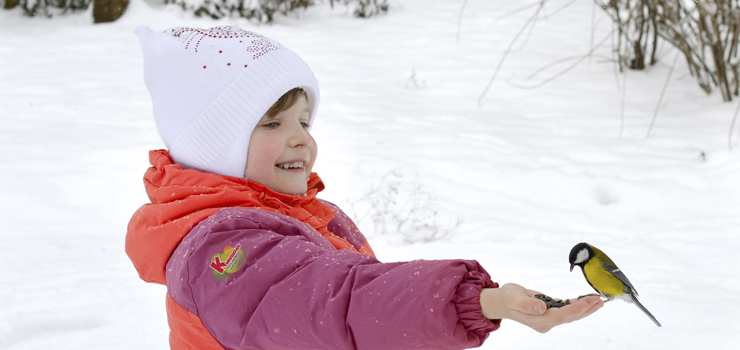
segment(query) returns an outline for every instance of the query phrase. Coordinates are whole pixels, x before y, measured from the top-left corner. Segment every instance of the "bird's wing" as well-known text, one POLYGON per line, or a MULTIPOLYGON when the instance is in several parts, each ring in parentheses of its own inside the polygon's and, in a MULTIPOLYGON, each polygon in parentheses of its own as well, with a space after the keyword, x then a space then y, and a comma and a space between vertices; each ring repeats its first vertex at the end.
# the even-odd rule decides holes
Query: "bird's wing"
POLYGON ((620 269, 612 262, 602 261, 602 263, 605 269, 622 282, 624 283, 626 289, 628 289, 627 292, 630 292, 636 296, 638 295, 636 290, 628 279, 620 269))

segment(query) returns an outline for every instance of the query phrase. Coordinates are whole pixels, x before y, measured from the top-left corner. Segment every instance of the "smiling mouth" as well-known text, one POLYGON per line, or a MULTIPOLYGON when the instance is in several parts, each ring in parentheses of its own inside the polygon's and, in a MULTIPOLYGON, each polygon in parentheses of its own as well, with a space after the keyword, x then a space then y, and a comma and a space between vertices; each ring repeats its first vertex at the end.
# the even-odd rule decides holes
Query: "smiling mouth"
POLYGON ((301 161, 296 161, 294 162, 284 163, 280 164, 276 164, 276 167, 287 170, 292 169, 304 169, 305 165, 305 162, 301 161))

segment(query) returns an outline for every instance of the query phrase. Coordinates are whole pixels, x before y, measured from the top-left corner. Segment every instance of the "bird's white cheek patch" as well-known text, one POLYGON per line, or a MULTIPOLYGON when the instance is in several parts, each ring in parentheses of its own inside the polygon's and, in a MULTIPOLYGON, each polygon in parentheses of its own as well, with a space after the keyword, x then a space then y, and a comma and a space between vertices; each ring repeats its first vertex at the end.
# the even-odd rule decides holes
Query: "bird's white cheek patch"
POLYGON ((580 251, 579 251, 577 255, 575 263, 578 264, 583 262, 587 260, 589 256, 588 250, 584 249, 580 251))

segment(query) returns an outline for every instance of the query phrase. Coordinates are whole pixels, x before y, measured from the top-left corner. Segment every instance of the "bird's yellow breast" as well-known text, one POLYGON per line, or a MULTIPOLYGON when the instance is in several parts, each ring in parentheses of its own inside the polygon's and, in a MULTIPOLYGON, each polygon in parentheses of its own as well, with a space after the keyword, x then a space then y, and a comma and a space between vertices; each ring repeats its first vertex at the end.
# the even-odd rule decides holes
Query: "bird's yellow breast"
POLYGON ((606 294, 617 297, 623 294, 624 290, 624 284, 618 279, 612 275, 609 271, 605 269, 603 265, 594 258, 585 264, 584 268, 584 272, 589 282, 596 290, 602 294, 606 294))

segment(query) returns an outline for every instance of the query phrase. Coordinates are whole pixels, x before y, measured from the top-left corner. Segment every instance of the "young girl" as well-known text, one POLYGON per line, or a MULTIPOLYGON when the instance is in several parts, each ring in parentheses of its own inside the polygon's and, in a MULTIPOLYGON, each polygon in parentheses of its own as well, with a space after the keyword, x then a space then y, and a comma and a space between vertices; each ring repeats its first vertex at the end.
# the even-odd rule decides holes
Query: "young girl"
POLYGON ((560 324, 586 317, 604 304, 599 297, 586 297, 560 309, 547 309, 544 302, 533 297, 535 292, 511 283, 500 288, 476 261, 460 260, 379 263, 366 240, 346 214, 335 205, 315 197, 325 186, 312 170, 318 147, 308 131, 316 115, 319 98, 318 82, 302 59, 276 42, 248 31, 227 27, 205 29, 177 28, 158 33, 143 27, 136 29, 144 54, 145 81, 151 95, 157 128, 169 150, 150 151, 151 166, 143 178, 151 203, 141 207, 130 220, 125 249, 143 280, 168 285, 167 306, 171 349, 460 349, 480 346, 504 318, 514 319, 543 333, 560 324))

